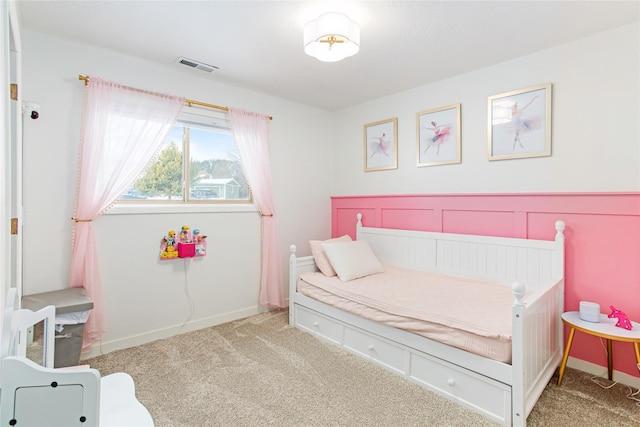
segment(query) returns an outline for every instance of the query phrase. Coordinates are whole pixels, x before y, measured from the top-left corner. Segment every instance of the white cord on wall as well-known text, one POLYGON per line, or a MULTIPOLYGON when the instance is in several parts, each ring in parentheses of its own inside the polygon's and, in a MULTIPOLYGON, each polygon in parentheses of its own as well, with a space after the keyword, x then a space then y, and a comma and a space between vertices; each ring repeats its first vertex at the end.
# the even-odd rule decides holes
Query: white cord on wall
POLYGON ((190 294, 188 284, 188 264, 189 258, 184 258, 184 285, 185 293, 187 300, 189 304, 189 315, 182 325, 180 327, 176 335, 179 335, 184 327, 191 319, 194 313, 195 307, 194 302, 190 294))

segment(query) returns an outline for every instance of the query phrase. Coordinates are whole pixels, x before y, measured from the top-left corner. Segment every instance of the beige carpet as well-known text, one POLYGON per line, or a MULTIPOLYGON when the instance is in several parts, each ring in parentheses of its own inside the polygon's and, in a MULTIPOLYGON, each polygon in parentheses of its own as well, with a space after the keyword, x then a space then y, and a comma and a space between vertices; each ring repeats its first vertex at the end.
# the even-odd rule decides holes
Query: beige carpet
MULTIPOLYGON (((245 319, 161 340, 134 348, 114 352, 85 361, 104 375, 120 371, 127 372, 135 378, 138 399, 149 409, 157 426, 494 426, 493 422, 356 356, 289 326, 287 310, 265 313, 245 319)), ((640 407, 624 396, 629 392, 626 386, 617 385, 608 391, 591 382, 589 374, 568 369, 561 387, 549 384, 527 421, 529 426, 640 426, 640 407)))

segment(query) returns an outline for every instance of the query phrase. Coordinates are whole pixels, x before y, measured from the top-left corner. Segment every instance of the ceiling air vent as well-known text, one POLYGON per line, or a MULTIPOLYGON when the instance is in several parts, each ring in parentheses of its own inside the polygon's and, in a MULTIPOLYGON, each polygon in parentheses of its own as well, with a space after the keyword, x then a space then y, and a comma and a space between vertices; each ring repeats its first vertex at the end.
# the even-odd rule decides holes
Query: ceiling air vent
POLYGON ((186 66, 192 68, 208 73, 212 73, 219 68, 217 67, 193 60, 182 57, 178 57, 176 61, 178 63, 186 66))

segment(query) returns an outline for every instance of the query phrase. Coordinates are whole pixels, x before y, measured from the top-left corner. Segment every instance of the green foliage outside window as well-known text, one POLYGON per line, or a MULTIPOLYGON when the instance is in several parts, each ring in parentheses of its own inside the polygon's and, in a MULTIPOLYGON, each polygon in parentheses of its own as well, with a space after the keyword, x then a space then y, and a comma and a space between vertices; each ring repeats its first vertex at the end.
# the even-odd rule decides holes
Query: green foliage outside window
POLYGON ((179 150, 175 142, 171 142, 160 154, 159 157, 148 166, 143 176, 136 182, 135 187, 141 194, 150 194, 165 197, 169 199, 182 199, 182 154, 179 150))

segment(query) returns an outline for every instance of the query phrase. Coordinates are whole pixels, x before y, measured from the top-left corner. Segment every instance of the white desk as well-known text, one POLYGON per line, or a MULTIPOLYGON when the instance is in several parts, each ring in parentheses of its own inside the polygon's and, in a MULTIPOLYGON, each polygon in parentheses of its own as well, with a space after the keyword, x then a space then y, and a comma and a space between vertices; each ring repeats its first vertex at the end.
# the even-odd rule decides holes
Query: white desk
POLYGON ((640 324, 632 321, 633 330, 628 330, 614 325, 618 322, 616 318, 611 319, 605 314, 600 314, 600 322, 590 322, 580 319, 578 311, 562 313, 562 322, 571 328, 568 336, 563 358, 560 366, 558 382, 559 387, 562 381, 573 339, 576 330, 595 336, 606 339, 607 341, 608 367, 608 379, 612 380, 613 361, 612 346, 612 341, 630 342, 633 343, 637 362, 640 364, 640 324))

